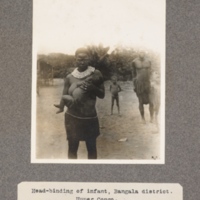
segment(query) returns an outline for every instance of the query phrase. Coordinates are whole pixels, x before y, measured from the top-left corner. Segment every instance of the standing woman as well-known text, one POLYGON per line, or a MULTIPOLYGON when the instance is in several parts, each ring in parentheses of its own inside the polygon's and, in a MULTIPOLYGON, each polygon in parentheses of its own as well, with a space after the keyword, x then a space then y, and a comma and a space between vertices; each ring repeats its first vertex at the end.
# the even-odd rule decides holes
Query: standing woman
MULTIPOLYGON (((75 103, 73 105, 66 101, 65 104, 68 108, 65 114, 65 126, 67 135, 68 145, 68 159, 77 159, 77 153, 79 145, 79 141, 85 141, 88 153, 88 159, 97 159, 96 140, 100 133, 99 128, 99 123, 95 106, 97 97, 103 99, 105 95, 105 91, 104 87, 103 78, 101 72, 90 66, 89 65, 89 57, 87 49, 81 48, 76 51, 75 55, 76 67, 74 71, 66 77, 64 86, 63 95, 68 95, 70 90, 79 82, 79 86, 81 82, 81 87, 85 89, 84 101, 75 103), (100 80, 98 85, 93 83, 86 80, 89 76, 98 76, 100 80)), ((77 96, 80 94, 74 94, 77 96)))

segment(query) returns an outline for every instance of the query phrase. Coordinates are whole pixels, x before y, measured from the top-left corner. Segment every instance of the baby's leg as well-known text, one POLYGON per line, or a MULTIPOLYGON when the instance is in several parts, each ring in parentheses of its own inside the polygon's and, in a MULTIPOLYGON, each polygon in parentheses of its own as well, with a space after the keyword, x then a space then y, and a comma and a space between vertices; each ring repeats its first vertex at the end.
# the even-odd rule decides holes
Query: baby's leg
POLYGON ((113 115, 113 110, 114 102, 114 98, 115 97, 111 96, 111 115, 113 115))
POLYGON ((63 100, 65 105, 68 107, 70 107, 74 105, 75 101, 73 97, 69 95, 64 95, 62 96, 62 100, 63 100))
POLYGON ((70 107, 73 106, 75 101, 74 100, 72 96, 68 95, 63 95, 61 100, 60 103, 61 104, 54 104, 55 108, 56 107, 60 109, 55 113, 58 114, 64 111, 64 106, 70 107))
POLYGON ((61 99, 60 104, 55 104, 53 105, 57 108, 59 108, 59 110, 55 113, 58 114, 64 111, 64 108, 65 104, 63 99, 61 99))

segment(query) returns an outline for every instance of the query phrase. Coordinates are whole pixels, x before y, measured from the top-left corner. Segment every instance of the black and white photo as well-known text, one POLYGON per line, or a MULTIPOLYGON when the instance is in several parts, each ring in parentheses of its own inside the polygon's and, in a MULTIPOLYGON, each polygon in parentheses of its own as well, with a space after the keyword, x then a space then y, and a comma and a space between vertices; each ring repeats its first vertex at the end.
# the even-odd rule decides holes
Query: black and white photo
POLYGON ((164 164, 165 160, 165 38, 165 0, 106 0, 83 0, 33 0, 33 50, 32 63, 32 116, 31 163, 92 163, 99 164, 103 163, 132 164, 164 164))

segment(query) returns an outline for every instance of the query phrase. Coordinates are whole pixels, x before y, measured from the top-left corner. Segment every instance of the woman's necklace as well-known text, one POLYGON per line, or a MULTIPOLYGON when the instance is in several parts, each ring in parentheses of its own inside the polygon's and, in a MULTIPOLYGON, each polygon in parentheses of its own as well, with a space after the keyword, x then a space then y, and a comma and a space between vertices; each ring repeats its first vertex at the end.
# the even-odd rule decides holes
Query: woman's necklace
POLYGON ((81 72, 78 71, 78 68, 75 68, 73 72, 71 74, 76 78, 81 79, 86 77, 93 73, 95 70, 95 68, 90 66, 88 66, 88 67, 85 71, 81 72))

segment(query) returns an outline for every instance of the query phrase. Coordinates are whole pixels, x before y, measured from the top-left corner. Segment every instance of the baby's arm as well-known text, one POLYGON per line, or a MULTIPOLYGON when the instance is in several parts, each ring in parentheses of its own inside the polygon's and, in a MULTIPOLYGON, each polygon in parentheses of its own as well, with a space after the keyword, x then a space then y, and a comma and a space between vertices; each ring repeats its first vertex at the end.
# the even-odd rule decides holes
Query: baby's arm
MULTIPOLYGON (((55 108, 56 107, 60 109, 55 113, 58 114, 64 111, 65 102, 64 101, 63 96, 60 101, 60 104, 54 104, 55 108)), ((69 76, 71 75, 68 75, 65 80, 64 85, 63 91, 63 95, 67 95, 68 94, 69 86, 70 86, 69 81, 69 76)))
POLYGON ((76 88, 78 87, 82 87, 81 86, 83 83, 83 81, 80 81, 75 84, 77 84, 76 88))

